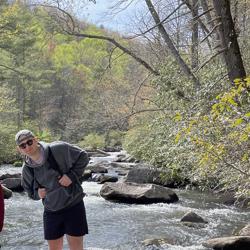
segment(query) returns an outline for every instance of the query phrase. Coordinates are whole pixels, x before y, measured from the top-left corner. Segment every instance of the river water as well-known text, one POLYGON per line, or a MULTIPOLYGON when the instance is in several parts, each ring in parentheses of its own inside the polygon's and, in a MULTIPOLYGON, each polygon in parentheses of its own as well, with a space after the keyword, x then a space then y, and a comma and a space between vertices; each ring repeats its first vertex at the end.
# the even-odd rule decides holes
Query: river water
MULTIPOLYGON (((195 191, 179 190, 175 190, 179 197, 180 201, 176 203, 170 204, 161 203, 146 205, 126 204, 116 203, 104 200, 99 194, 101 185, 93 182, 84 182, 83 187, 87 195, 84 199, 86 208, 89 227, 89 233, 85 238, 85 249, 92 250, 154 250, 158 249, 179 250, 206 250, 201 244, 204 240, 215 237, 228 236, 232 235, 235 231, 244 226, 250 221, 250 214, 247 210, 242 210, 216 203, 216 199, 210 194, 200 193, 195 191), (180 220, 184 214, 191 210, 195 212, 209 222, 204 228, 197 229, 188 227, 181 224, 180 220), (169 240, 173 245, 166 244, 161 247, 151 246, 146 247, 142 243, 143 240, 152 238, 164 238, 169 240)), ((42 215, 43 209, 41 202, 29 200, 24 193, 13 193, 13 197, 5 201, 6 209, 4 229, 0 235, 0 240, 1 250, 43 250, 48 249, 47 244, 43 239, 42 215)), ((63 249, 68 249, 66 240, 63 249)))

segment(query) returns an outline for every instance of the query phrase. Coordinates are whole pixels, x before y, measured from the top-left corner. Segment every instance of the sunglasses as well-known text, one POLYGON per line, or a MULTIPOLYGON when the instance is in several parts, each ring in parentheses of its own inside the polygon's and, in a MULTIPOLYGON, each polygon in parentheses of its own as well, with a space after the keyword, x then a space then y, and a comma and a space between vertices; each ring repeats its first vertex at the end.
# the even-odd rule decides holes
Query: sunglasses
POLYGON ((33 144, 33 139, 30 139, 28 140, 24 143, 22 143, 18 145, 20 147, 18 148, 25 149, 26 147, 27 146, 32 146, 33 144))

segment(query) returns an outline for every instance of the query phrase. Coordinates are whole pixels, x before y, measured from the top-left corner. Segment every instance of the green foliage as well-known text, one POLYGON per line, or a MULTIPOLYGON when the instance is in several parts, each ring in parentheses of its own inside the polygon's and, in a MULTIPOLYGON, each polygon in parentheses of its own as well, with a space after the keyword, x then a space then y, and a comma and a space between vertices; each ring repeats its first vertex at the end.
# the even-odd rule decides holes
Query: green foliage
POLYGON ((122 146, 123 139, 125 135, 125 132, 117 130, 110 130, 112 131, 108 131, 106 135, 105 144, 107 146, 115 147, 116 146, 122 146))
POLYGON ((172 176, 175 180, 179 180, 179 183, 183 182, 184 183, 187 178, 189 172, 191 168, 192 161, 191 161, 193 153, 191 147, 180 147, 174 143, 176 129, 173 120, 168 118, 162 114, 157 114, 155 118, 144 122, 132 128, 126 133, 125 140, 123 145, 126 150, 131 154, 137 158, 149 163, 156 167, 166 168, 170 171, 172 176))
POLYGON ((50 142, 54 139, 53 138, 50 131, 47 129, 39 131, 36 133, 36 137, 41 141, 50 142))
POLYGON ((249 168, 249 145, 250 127, 249 123, 250 103, 250 97, 249 93, 250 83, 250 78, 246 78, 245 80, 237 79, 234 86, 229 90, 222 93, 216 97, 216 103, 212 105, 210 113, 206 114, 197 113, 182 123, 182 127, 177 134, 177 141, 189 140, 195 146, 196 156, 196 160, 195 169, 201 177, 205 178, 213 176, 218 180, 217 187, 236 191, 238 196, 248 197, 250 195, 249 184, 250 175, 249 168))
POLYGON ((218 74, 220 70, 216 61, 207 72, 203 75, 204 84, 198 92, 192 88, 192 84, 182 76, 175 63, 170 60, 161 69, 161 75, 152 82, 152 86, 156 87, 157 91, 153 99, 153 103, 162 108, 162 112, 149 116, 144 115, 143 119, 137 116, 126 135, 124 145, 128 152, 140 159, 151 163, 157 167, 165 167, 172 171, 172 174, 183 181, 188 178, 190 182, 202 189, 209 188, 216 188, 234 190, 239 195, 249 197, 249 156, 248 152, 249 144, 249 78, 244 81, 236 80, 234 88, 229 89, 230 85, 222 82, 214 84, 212 80, 214 75, 218 74), (213 100, 216 95, 217 99, 213 100))
POLYGON ((102 148, 105 146, 105 137, 104 135, 100 135, 95 133, 91 133, 84 137, 83 140, 78 143, 79 147, 85 148, 89 148, 93 149, 102 148))
POLYGON ((6 123, 4 124, 0 124, 0 163, 9 163, 14 161, 17 157, 17 151, 15 142, 14 137, 15 139, 16 130, 16 126, 10 123, 6 123))
POLYGON ((23 165, 23 161, 15 161, 13 164, 14 167, 21 167, 23 165))

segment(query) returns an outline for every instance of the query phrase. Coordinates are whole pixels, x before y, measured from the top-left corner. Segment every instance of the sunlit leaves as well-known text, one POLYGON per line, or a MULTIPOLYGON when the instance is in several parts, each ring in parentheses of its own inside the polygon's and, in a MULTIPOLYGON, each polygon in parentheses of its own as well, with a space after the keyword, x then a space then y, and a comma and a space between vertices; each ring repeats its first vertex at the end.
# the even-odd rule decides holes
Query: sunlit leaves
POLYGON ((249 78, 243 79, 237 79, 234 86, 226 92, 219 94, 216 98, 216 103, 212 105, 210 113, 205 115, 197 114, 189 118, 189 122, 185 121, 184 128, 180 128, 176 135, 177 141, 188 139, 196 146, 197 157, 198 161, 197 169, 203 174, 205 170, 214 175, 220 174, 219 180, 228 187, 234 186, 235 178, 232 176, 239 176, 237 191, 239 195, 245 193, 245 185, 249 180, 250 173, 249 170, 249 156, 247 151, 249 148, 250 126, 249 121, 250 113, 249 82, 249 78), (231 171, 232 175, 226 175, 227 171, 231 171))

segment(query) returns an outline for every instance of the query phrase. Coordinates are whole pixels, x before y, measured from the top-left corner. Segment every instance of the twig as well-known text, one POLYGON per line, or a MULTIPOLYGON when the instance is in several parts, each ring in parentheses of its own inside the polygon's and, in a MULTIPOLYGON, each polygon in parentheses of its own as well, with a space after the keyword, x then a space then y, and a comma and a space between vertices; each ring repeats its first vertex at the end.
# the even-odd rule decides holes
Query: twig
POLYGON ((225 48, 223 49, 222 49, 213 55, 200 66, 195 72, 196 73, 199 71, 207 64, 214 58, 225 51, 227 49, 225 48))

